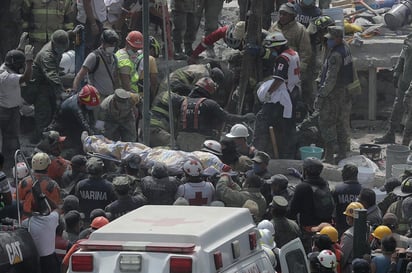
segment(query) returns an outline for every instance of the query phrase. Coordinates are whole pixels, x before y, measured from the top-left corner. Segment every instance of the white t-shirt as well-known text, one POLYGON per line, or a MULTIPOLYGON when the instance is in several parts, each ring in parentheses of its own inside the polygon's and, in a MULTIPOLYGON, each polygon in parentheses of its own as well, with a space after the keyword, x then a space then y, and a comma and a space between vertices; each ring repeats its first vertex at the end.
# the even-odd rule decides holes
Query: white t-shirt
MULTIPOLYGON (((106 6, 103 0, 92 0, 92 8, 95 19, 102 23, 106 21, 107 19, 107 11, 106 6)), ((78 10, 76 19, 80 22, 84 24, 86 23, 87 17, 84 7, 83 0, 76 0, 77 10, 78 10)))
POLYGON ((31 235, 36 246, 39 256, 42 257, 50 255, 55 252, 55 241, 56 227, 58 226, 59 216, 58 212, 53 210, 49 215, 45 216, 33 216, 23 221, 22 226, 27 228, 31 235))
POLYGON ((0 68, 0 107, 9 108, 17 107, 22 104, 21 92, 19 79, 23 76, 21 74, 17 74, 12 72, 3 64, 0 68))

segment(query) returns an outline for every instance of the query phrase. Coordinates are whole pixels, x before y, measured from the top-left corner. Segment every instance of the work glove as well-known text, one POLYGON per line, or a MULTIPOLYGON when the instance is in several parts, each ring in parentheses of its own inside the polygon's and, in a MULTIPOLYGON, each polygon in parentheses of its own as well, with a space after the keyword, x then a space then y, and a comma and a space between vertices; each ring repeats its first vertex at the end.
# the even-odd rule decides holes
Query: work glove
POLYGON ((30 45, 26 45, 24 49, 25 59, 25 61, 33 61, 34 55, 34 46, 30 45))
POLYGON ((75 32, 73 33, 79 32, 79 31, 84 29, 84 26, 80 24, 79 24, 75 26, 72 31, 75 32))
POLYGON ((254 122, 256 119, 256 117, 254 113, 248 113, 244 115, 243 118, 248 122, 254 122))
POLYGON ((398 88, 399 76, 400 76, 398 72, 394 72, 393 75, 393 84, 395 88, 398 88))
POLYGON ((28 45, 29 41, 29 36, 28 32, 23 32, 21 36, 20 35, 20 39, 17 49, 23 51, 25 50, 26 45, 28 45))

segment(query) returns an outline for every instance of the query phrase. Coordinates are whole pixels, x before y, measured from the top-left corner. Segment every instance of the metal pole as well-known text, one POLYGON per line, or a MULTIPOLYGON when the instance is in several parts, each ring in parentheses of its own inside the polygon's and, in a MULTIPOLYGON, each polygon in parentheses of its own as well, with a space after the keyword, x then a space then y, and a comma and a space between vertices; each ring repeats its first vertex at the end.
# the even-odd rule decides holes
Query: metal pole
POLYGON ((166 28, 166 13, 165 9, 167 8, 167 1, 164 1, 164 3, 162 3, 162 12, 164 41, 165 63, 167 83, 168 100, 169 114, 170 137, 171 148, 174 149, 175 147, 175 142, 174 121, 174 117, 172 99, 172 93, 170 89, 170 70, 169 63, 168 40, 166 28))
POLYGON ((150 81, 149 56, 150 52, 149 33, 149 0, 143 0, 142 16, 143 22, 143 35, 144 39, 143 58, 143 69, 144 73, 143 84, 143 98, 144 96, 143 103, 143 143, 149 146, 150 140, 150 81))
POLYGON ((367 210, 365 209, 356 209, 354 212, 354 220, 353 243, 353 257, 356 258, 362 258, 364 254, 370 254, 370 251, 368 243, 368 239, 369 233, 366 221, 367 219, 367 210))

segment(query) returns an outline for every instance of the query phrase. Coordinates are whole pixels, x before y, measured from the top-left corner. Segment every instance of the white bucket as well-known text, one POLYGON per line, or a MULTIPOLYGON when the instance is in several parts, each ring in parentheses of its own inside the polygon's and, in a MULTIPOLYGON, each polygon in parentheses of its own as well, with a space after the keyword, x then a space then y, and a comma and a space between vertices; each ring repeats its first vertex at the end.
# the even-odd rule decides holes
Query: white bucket
POLYGON ((406 164, 395 164, 393 165, 392 166, 392 177, 398 178, 403 174, 405 170, 412 170, 412 165, 406 164))
POLYGON ((373 168, 363 167, 358 167, 358 179, 359 183, 365 186, 373 184, 375 179, 375 170, 374 172, 373 168))

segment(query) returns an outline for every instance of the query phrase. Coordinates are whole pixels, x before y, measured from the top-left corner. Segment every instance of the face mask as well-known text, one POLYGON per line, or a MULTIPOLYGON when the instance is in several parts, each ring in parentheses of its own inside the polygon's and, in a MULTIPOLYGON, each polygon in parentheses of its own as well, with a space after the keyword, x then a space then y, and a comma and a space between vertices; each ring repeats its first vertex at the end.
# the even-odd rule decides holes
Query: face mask
POLYGON ((107 47, 106 49, 105 47, 105 52, 111 54, 114 52, 115 48, 116 47, 107 47))
POLYGON ((275 58, 279 55, 278 54, 277 51, 272 51, 271 54, 272 57, 275 58))
POLYGON ((127 52, 129 55, 130 59, 134 60, 135 59, 137 58, 138 53, 132 50, 128 49, 127 52))
POLYGON ((328 48, 333 48, 336 44, 335 40, 333 39, 329 39, 328 38, 327 43, 328 48))
POLYGON ((253 168, 254 173, 259 174, 263 172, 263 169, 261 165, 259 164, 255 164, 254 163, 253 168))

